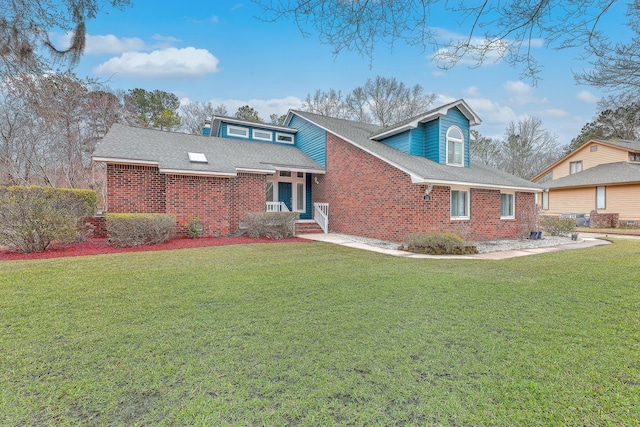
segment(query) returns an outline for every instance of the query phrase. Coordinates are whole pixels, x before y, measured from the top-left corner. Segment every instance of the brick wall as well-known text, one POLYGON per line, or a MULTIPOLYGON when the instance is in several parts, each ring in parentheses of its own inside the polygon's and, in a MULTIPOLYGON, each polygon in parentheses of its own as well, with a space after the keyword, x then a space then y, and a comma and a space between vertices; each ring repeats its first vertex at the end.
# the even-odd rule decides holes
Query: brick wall
POLYGON ((111 212, 128 213, 165 213, 165 176, 159 173, 158 168, 154 166, 128 165, 116 165, 108 164, 107 169, 107 204, 106 209, 111 212))
POLYGON ((329 202, 329 226, 331 231, 400 242, 409 233, 423 231, 451 231, 473 240, 481 240, 517 237, 529 232, 529 225, 523 223, 533 219, 534 197, 532 193, 516 193, 516 206, 517 220, 500 220, 500 192, 496 190, 471 189, 471 219, 467 221, 450 221, 450 188, 436 185, 431 192, 431 201, 423 200, 425 186, 412 184, 409 175, 329 133, 327 137, 327 171, 325 176, 318 176, 319 184, 314 185, 314 202, 329 202))
POLYGON ((107 189, 108 211, 113 212, 164 212, 176 215, 176 233, 179 237, 188 235, 184 226, 191 218, 198 217, 203 223, 205 236, 222 236, 236 232, 246 212, 265 211, 265 175, 240 174, 236 177, 228 178, 160 174, 157 167, 121 165, 108 165, 107 174, 108 185, 107 189))
POLYGON ((592 210, 589 216, 590 220, 590 224, 589 224, 591 228, 614 228, 619 227, 620 223, 618 213, 608 213, 606 214, 602 213, 598 213, 597 210, 592 210))

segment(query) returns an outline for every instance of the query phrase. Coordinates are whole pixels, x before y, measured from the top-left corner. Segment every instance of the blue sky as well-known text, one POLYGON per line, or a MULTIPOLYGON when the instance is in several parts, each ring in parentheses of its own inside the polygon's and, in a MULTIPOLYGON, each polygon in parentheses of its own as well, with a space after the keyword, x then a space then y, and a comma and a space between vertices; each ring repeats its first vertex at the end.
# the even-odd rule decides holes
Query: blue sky
MULTIPOLYGON (((463 97, 484 121, 476 129, 485 136, 502 137, 506 123, 529 115, 540 118, 547 130, 557 135, 560 145, 567 144, 596 113, 596 103, 605 93, 595 88, 575 85, 571 70, 583 70, 589 64, 579 59, 580 50, 555 50, 544 48, 542 42, 535 45, 534 54, 544 68, 536 87, 529 81, 520 80, 520 70, 500 62, 473 68, 463 63, 450 70, 441 70, 431 60, 432 51, 397 43, 392 51, 387 45, 379 45, 372 63, 355 52, 343 52, 334 57, 331 46, 321 44, 316 34, 304 37, 293 22, 284 20, 274 23, 260 21, 260 8, 247 0, 161 2, 148 0, 132 0, 132 5, 122 10, 106 9, 88 23, 86 51, 76 71, 77 75, 107 80, 109 87, 126 90, 138 87, 150 90, 158 89, 175 93, 183 102, 196 101, 225 105, 231 115, 240 105, 249 104, 266 120, 273 113, 283 114, 290 108, 299 108, 307 94, 332 88, 346 93, 375 76, 393 77, 409 85, 420 84, 426 91, 436 93, 439 104, 463 97)), ((454 34, 461 29, 444 15, 435 21, 444 33, 454 34)), ((616 25, 615 12, 605 25, 616 25)))

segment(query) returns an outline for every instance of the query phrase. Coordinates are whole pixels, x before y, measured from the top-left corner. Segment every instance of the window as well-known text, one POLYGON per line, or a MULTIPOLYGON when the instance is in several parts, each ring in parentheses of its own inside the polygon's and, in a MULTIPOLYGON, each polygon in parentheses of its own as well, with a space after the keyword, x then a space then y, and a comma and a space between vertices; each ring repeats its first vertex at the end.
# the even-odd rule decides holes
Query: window
POLYGON ((451 219, 469 219, 469 192, 465 190, 451 190, 451 219))
POLYGON ((582 171, 582 161, 577 161, 573 162, 570 162, 570 174, 574 174, 582 171))
POLYGON ((266 201, 270 202, 274 201, 274 183, 269 181, 267 181, 266 184, 266 201))
POLYGON ((279 176, 284 177, 291 177, 291 171, 280 171, 279 174, 279 176))
POLYGON ((464 144, 464 138, 462 132, 458 127, 453 126, 448 129, 446 137, 447 150, 446 157, 446 163, 450 165, 463 166, 464 164, 464 156, 463 152, 464 144))
POLYGON ((510 193, 501 193, 500 213, 501 219, 511 219, 515 218, 515 199, 514 194, 510 193))
POLYGON ((596 209, 605 209, 605 187, 603 186, 600 186, 596 187, 596 209))
POLYGON ((227 135, 245 138, 249 138, 249 130, 248 128, 233 126, 228 125, 227 128, 227 135))
POLYGON ((253 139, 268 141, 272 141, 272 132, 261 130, 254 129, 253 132, 253 139))
POLYGON ((305 211, 305 202, 304 204, 305 193, 304 189, 305 187, 304 183, 297 183, 296 186, 296 206, 298 211, 305 211))
POLYGON ((640 162, 640 153, 630 153, 630 161, 633 162, 640 162))
POLYGON ((294 139, 293 135, 280 133, 276 133, 276 140, 277 142, 281 142, 293 144, 294 143, 294 139))
POLYGON ((542 193, 542 209, 544 210, 548 210, 549 208, 549 193, 550 192, 546 191, 542 193))
POLYGON ((598 146, 596 145, 592 145, 590 148, 590 152, 597 152, 598 146))

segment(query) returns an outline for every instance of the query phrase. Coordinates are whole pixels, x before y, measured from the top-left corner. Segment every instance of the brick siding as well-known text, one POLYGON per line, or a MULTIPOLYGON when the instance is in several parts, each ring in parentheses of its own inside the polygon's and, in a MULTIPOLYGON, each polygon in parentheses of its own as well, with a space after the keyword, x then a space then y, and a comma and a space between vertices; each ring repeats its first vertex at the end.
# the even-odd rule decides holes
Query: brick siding
POLYGON ((329 202, 329 221, 330 231, 400 242, 409 233, 424 231, 455 232, 470 240, 485 240, 520 237, 526 235, 534 228, 534 193, 516 193, 516 220, 500 220, 500 190, 470 189, 470 221, 450 220, 450 188, 445 186, 434 186, 430 201, 423 200, 425 186, 412 183, 409 175, 332 134, 327 133, 327 164, 326 175, 318 177, 319 184, 314 185, 314 202, 329 202))
POLYGON ((617 228, 620 224, 619 217, 619 213, 598 213, 597 210, 592 210, 589 216, 590 220, 590 224, 589 224, 591 228, 617 228))
POLYGON ((156 212, 176 214, 176 235, 187 236, 185 225, 191 218, 198 217, 203 223, 205 236, 222 236, 231 234, 237 231, 246 212, 257 212, 265 210, 265 175, 242 173, 236 177, 228 178, 160 174, 157 167, 149 166, 119 165, 108 165, 107 172, 108 187, 107 198, 107 208, 109 212, 137 213, 156 212))

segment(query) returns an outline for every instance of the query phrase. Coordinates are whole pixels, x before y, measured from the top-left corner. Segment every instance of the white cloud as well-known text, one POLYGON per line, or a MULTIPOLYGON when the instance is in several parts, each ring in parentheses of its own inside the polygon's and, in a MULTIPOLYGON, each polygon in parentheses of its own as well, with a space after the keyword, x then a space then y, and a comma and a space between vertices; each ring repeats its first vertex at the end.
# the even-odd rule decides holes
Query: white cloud
POLYGON ((545 98, 538 98, 535 92, 535 88, 521 81, 507 81, 502 85, 509 98, 510 103, 517 106, 521 106, 529 104, 545 104, 549 101, 545 98))
POLYGON ((543 110, 539 111, 539 115, 544 117, 561 118, 569 117, 570 113, 563 109, 559 108, 550 108, 543 110))
POLYGON ((487 98, 480 97, 472 98, 466 98, 465 99, 473 110, 480 116, 483 121, 483 124, 490 125, 500 125, 502 126, 511 121, 517 120, 518 116, 511 107, 501 105, 487 98))
POLYGON ((158 34, 154 34, 151 38, 155 41, 154 48, 159 49, 164 49, 172 47, 176 44, 182 40, 172 36, 165 36, 158 34))
POLYGON ((153 51, 149 53, 135 52, 125 52, 120 57, 112 58, 93 69, 95 74, 102 75, 118 74, 124 76, 143 78, 179 78, 202 77, 207 74, 217 72, 219 60, 205 49, 197 49, 193 47, 188 47, 183 49, 171 48, 153 51))
POLYGON ((212 17, 211 15, 210 22, 217 24, 219 21, 219 17, 215 15, 213 15, 212 17))
MULTIPOLYGON (((134 51, 144 49, 145 45, 144 41, 138 38, 119 38, 112 34, 104 35, 96 35, 86 34, 85 54, 89 55, 110 54, 116 54, 130 51, 134 51)), ((50 36, 54 40, 64 49, 68 48, 71 43, 71 33, 61 34, 54 34, 50 36)))
POLYGON ((465 95, 477 97, 480 96, 480 92, 478 87, 475 86, 471 86, 464 90, 465 95))
POLYGON ((590 92, 586 90, 583 90, 578 93, 576 97, 577 99, 586 103, 590 103, 594 104, 598 102, 598 99, 595 95, 590 92))

